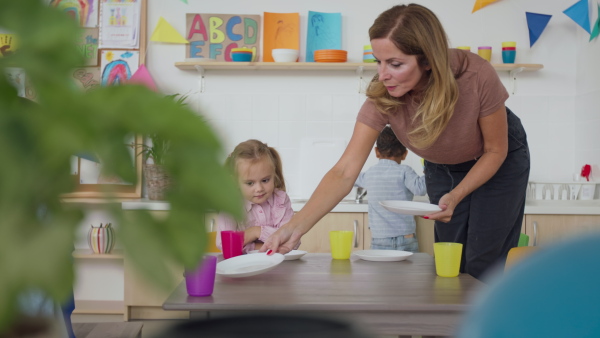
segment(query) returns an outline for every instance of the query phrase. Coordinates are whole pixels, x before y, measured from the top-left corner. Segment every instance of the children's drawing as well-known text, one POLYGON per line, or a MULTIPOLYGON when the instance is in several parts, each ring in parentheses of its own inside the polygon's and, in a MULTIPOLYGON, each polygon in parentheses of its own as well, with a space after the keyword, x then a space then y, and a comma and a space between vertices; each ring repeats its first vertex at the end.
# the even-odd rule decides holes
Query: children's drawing
POLYGON ((77 86, 86 91, 93 89, 101 85, 101 73, 99 67, 88 67, 86 68, 79 68, 72 71, 72 76, 77 86))
POLYGON ((258 48, 260 45, 260 15, 205 14, 192 14, 188 13, 186 16, 186 39, 190 42, 186 47, 186 58, 205 58, 214 59, 218 61, 232 61, 230 53, 232 48, 245 47, 249 48, 253 50, 253 60, 258 61, 258 48))
POLYGON ((271 54, 272 49, 280 48, 295 49, 299 49, 299 36, 300 22, 299 13, 272 13, 264 12, 263 55, 263 61, 268 62, 272 62, 274 61, 271 54))
POLYGON ((341 17, 341 13, 325 13, 309 11, 307 30, 307 38, 306 61, 309 62, 314 62, 314 51, 324 49, 341 49, 341 30, 342 26, 341 17))
POLYGON ((99 35, 98 28, 86 28, 82 30, 82 35, 78 44, 79 51, 84 58, 84 62, 82 66, 98 66, 98 51, 99 35))
POLYGON ((97 27, 98 23, 98 0, 50 0, 50 6, 55 7, 61 10, 76 21, 82 27, 97 27))
POLYGON ((0 34, 0 57, 8 56, 16 51, 16 43, 15 36, 12 34, 0 34))
POLYGON ((125 83, 137 70, 139 66, 139 51, 109 50, 102 50, 101 65, 101 85, 105 86, 108 85, 116 85, 125 83))
POLYGON ((100 48, 139 48, 139 32, 141 12, 141 0, 100 0, 101 11, 100 20, 100 48))

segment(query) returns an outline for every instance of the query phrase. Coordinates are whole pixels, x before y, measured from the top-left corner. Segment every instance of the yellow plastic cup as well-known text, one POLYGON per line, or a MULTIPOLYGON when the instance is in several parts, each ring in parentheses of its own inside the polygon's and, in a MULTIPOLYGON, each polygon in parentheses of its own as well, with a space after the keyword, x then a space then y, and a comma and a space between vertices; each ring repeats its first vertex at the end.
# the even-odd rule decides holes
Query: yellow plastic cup
POLYGON ((218 253, 222 251, 216 246, 216 240, 217 232, 215 231, 210 231, 212 232, 207 232, 207 236, 208 240, 206 251, 210 253, 218 253))
POLYGON ((354 231, 329 231, 332 259, 349 259, 351 255, 352 247, 352 240, 354 235, 354 231))
POLYGON ((464 50, 471 51, 471 47, 469 46, 459 46, 455 48, 464 50))
POLYGON ((437 275, 441 277, 455 277, 459 275, 463 244, 459 243, 443 242, 434 243, 434 254, 436 270, 437 275))
POLYGON ((502 42, 502 47, 516 47, 516 41, 504 41, 506 42, 502 42))
POLYGON ((478 47, 478 55, 489 62, 490 60, 491 62, 492 48, 493 47, 487 46, 480 46, 482 47, 478 47))

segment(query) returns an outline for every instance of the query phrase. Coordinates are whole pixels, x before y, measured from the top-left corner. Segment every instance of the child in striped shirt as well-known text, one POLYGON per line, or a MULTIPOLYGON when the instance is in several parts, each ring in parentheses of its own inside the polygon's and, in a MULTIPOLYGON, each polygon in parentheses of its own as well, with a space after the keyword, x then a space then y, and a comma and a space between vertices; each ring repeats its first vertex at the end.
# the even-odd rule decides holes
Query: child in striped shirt
POLYGON ((388 200, 404 200, 411 201, 416 194, 422 196, 426 195, 425 176, 420 176, 409 166, 400 164, 408 154, 407 150, 397 138, 390 127, 386 126, 380 134, 376 142, 375 153, 380 162, 360 174, 354 186, 365 188, 368 193, 368 207, 369 227, 371 231, 371 249, 397 250, 418 252, 418 243, 416 233, 416 224, 413 216, 397 214, 384 209, 378 202, 388 200))

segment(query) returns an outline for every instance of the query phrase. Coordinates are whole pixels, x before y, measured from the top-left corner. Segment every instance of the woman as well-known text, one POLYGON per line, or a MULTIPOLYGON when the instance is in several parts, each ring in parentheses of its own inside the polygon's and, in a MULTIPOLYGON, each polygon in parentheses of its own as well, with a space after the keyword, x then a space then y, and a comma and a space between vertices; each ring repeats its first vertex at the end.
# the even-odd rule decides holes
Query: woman
POLYGON ((529 153, 525 133, 519 119, 503 105, 509 96, 490 63, 473 53, 448 48, 447 37, 436 15, 423 6, 412 4, 396 6, 380 14, 369 31, 373 52, 378 64, 378 73, 371 82, 367 92, 368 99, 360 110, 352 137, 342 157, 325 176, 304 208, 266 242, 261 251, 270 249, 284 253, 292 249, 303 234, 347 195, 366 160, 380 131, 389 123, 400 141, 416 154, 425 159, 425 174, 428 195, 432 203, 440 205, 441 211, 423 217, 435 220, 435 242, 459 242, 464 244, 461 270, 478 278, 493 264, 504 262, 509 249, 517 245, 524 211, 525 194, 529 173, 529 153))

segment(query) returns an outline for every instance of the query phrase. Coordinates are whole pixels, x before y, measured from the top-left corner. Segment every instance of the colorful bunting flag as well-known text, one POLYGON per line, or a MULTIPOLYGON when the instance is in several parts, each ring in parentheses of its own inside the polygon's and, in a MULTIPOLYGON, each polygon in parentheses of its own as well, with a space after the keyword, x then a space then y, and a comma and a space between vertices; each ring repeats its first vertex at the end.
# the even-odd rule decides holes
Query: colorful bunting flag
POLYGON ((536 42, 546 27, 548 23, 552 16, 553 15, 540 14, 538 13, 526 12, 526 16, 529 33, 530 47, 536 42))
POLYGON ((563 12, 584 29, 591 34, 590 30, 589 13, 588 4, 588 0, 580 0, 575 4, 570 7, 563 12))
POLYGON ((188 0, 181 0, 183 3, 188 4, 188 0))
POLYGON ((484 7, 489 5, 499 0, 476 0, 473 8, 472 13, 473 13, 479 10, 484 7))
POLYGON ((152 77, 144 64, 140 65, 138 69, 128 81, 128 83, 133 83, 145 85, 145 86, 154 91, 157 92, 157 87, 152 77))
MULTIPOLYGON (((599 15, 595 23, 594 23, 592 31, 590 37, 590 41, 597 37, 599 35, 600 31, 600 14, 599 15)), ((600 5, 598 5, 598 13, 600 13, 600 9, 600 5)))
POLYGON ((150 40, 153 41, 159 42, 174 43, 178 43, 185 44, 189 43, 179 32, 162 17, 160 17, 159 21, 156 26, 150 40))

